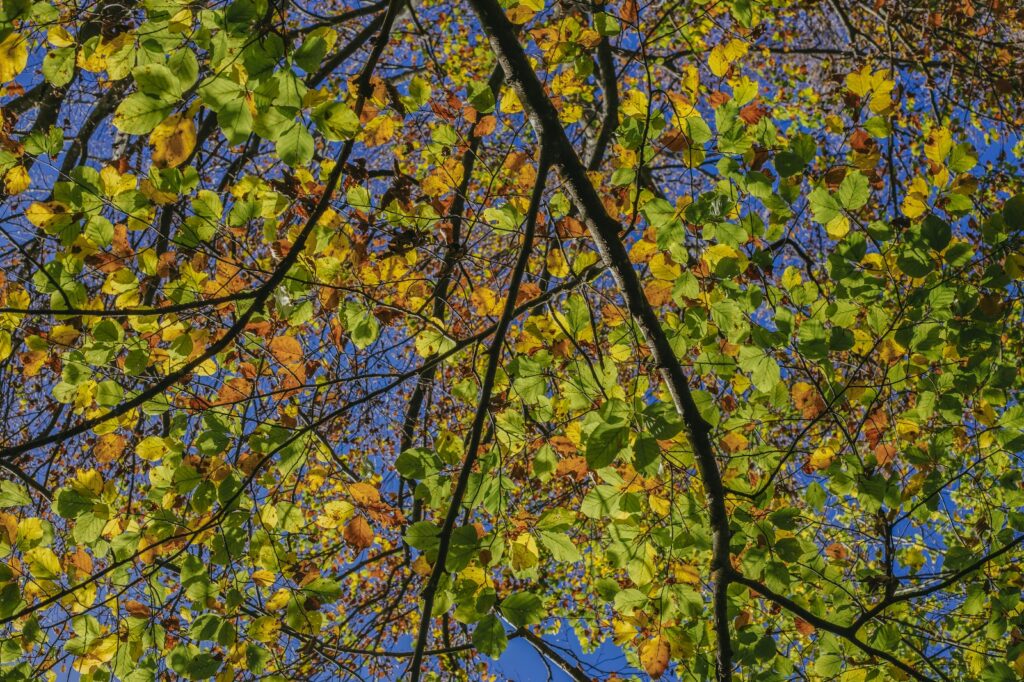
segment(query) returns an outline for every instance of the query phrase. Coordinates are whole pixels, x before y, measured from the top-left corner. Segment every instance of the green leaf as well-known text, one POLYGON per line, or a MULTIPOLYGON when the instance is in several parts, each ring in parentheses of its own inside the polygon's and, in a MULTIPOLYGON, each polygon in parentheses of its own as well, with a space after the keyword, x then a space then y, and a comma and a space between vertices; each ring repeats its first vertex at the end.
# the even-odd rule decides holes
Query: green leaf
POLYGON ((370 345, 379 337, 379 324, 373 312, 354 302, 348 302, 345 306, 346 329, 354 345, 360 349, 364 349, 370 345))
POLYGON ((412 448, 402 452, 396 460, 395 467, 400 475, 408 479, 421 480, 438 472, 441 466, 440 460, 433 451, 423 448, 412 448))
POLYGON ((621 31, 621 27, 617 18, 605 12, 597 12, 594 16, 594 23, 596 31, 603 36, 611 36, 618 35, 621 31))
POLYGON ((745 346, 740 349, 739 358, 739 366, 746 371, 750 372, 752 381, 758 389, 764 392, 770 391, 781 379, 780 368, 774 359, 764 350, 749 346, 745 346))
POLYGON ((819 655, 816 660, 813 666, 815 673, 826 678, 830 678, 842 672, 844 665, 842 657, 835 653, 827 652, 819 655))
POLYGON ((139 66, 133 69, 132 73, 140 92, 155 98, 171 103, 179 98, 182 93, 181 85, 178 79, 166 65, 153 63, 139 66))
POLYGON ((440 528, 431 522, 427 521, 421 521, 411 525, 406 532, 404 537, 407 544, 412 547, 421 551, 427 552, 436 551, 440 541, 440 528))
POLYGON ((628 445, 629 433, 629 423, 619 415, 609 415, 606 419, 601 421, 590 433, 587 437, 585 455, 588 466, 595 470, 603 468, 611 464, 622 450, 628 445))
POLYGON ((213 613, 206 613, 199 616, 192 624, 189 630, 190 636, 198 641, 209 641, 216 642, 227 647, 235 642, 236 634, 235 628, 232 623, 213 613))
POLYGON ((842 213, 840 205, 826 188, 822 187, 818 187, 809 194, 808 198, 812 212, 815 221, 824 225, 827 224, 842 213))
POLYGON ((1016 231, 1020 231, 1024 230, 1024 193, 1013 197, 1006 201, 1003 207, 1002 212, 1004 220, 1009 228, 1016 231))
POLYGON ((21 485, 8 480, 4 480, 0 482, 0 508, 14 507, 25 505, 31 503, 31 498, 25 488, 21 485))
POLYGON ((546 530, 538 530, 536 534, 543 546, 550 552, 555 561, 566 563, 572 563, 580 561, 582 557, 578 549, 566 533, 546 530))
POLYGON ((332 102, 321 105, 315 109, 312 116, 320 132, 329 140, 337 141, 352 139, 358 134, 361 126, 357 115, 348 105, 342 102, 332 102))
POLYGON ((867 178, 859 172, 854 171, 847 174, 840 185, 836 197, 840 205, 848 210, 853 211, 860 209, 866 204, 870 196, 870 192, 867 178))
POLYGON ((501 602, 501 611, 505 618, 514 625, 520 627, 541 623, 545 615, 543 603, 540 597, 530 592, 518 592, 510 595, 501 602))
POLYGON ((283 162, 292 167, 306 166, 313 157, 313 138, 305 127, 299 122, 294 122, 276 141, 276 153, 283 162))
POLYGON ((69 519, 73 519, 84 512, 91 511, 95 504, 93 500, 84 496, 75 490, 67 489, 63 489, 56 494, 54 501, 54 508, 60 516, 69 519))
POLYGON ((47 81, 58 87, 63 87, 71 81, 74 71, 76 56, 76 51, 74 47, 54 48, 44 56, 42 67, 42 72, 47 81))
POLYGON ((498 658, 506 649, 508 642, 504 629, 498 618, 493 615, 486 615, 477 625, 473 633, 472 640, 475 647, 482 653, 492 658, 498 658))
POLYGON ((789 177, 797 174, 804 170, 806 163, 796 154, 788 150, 777 153, 775 159, 775 167, 781 177, 789 177))
POLYGON ((109 407, 119 404, 124 399, 124 390, 117 382, 110 380, 98 383, 96 391, 96 401, 98 405, 109 407))
POLYGON ((952 236, 952 230, 949 224, 934 214, 928 214, 922 223, 921 228, 921 234, 932 248, 937 251, 941 251, 946 248, 950 241, 952 236))
POLYGON ((125 133, 135 135, 147 134, 169 115, 174 106, 161 99, 155 98, 140 92, 130 95, 121 102, 114 113, 113 122, 118 129, 125 133))

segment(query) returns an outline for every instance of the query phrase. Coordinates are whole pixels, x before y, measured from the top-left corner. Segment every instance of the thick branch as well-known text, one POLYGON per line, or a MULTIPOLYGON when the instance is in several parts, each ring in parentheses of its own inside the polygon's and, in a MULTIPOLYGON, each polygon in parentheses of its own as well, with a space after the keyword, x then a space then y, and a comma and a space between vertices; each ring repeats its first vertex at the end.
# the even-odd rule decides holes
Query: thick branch
POLYGON ((559 121, 557 112, 545 92, 515 35, 513 27, 496 0, 470 0, 510 85, 514 88, 547 152, 551 157, 602 258, 611 270, 625 301, 627 310, 645 336, 648 346, 688 431, 708 500, 713 540, 712 579, 714 586, 714 616, 718 647, 716 680, 731 680, 732 657, 727 608, 727 597, 729 558, 729 526, 725 506, 725 492, 709 436, 710 426, 701 416, 691 393, 686 376, 652 307, 646 298, 642 286, 619 236, 621 226, 607 212, 559 121))
POLYGON ((532 248, 536 224, 548 169, 548 158, 543 150, 526 220, 522 246, 512 272, 503 311, 488 351, 488 357, 477 406, 459 476, 452 492, 448 510, 440 534, 438 551, 431 574, 423 592, 423 610, 411 670, 411 679, 415 682, 420 678, 422 661, 430 629, 435 595, 445 568, 446 560, 462 500, 466 492, 489 411, 491 395, 507 332, 516 313, 516 301, 532 248))

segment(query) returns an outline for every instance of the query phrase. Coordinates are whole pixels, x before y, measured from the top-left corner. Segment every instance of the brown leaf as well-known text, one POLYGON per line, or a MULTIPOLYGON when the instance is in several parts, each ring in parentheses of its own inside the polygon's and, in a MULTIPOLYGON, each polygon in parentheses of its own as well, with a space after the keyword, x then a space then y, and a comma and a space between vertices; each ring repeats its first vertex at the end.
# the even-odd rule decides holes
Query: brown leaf
POLYGON ((825 175, 825 181, 828 188, 833 191, 837 190, 846 175, 847 171, 846 167, 840 166, 828 170, 825 175))
POLYGON ((667 669, 671 650, 668 641, 661 634, 642 642, 639 652, 641 664, 649 676, 654 679, 660 678, 667 669))
POLYGON ((111 432, 100 437, 96 443, 94 453, 98 461, 103 462, 108 462, 112 461, 118 457, 124 452, 126 444, 125 437, 111 432))
POLYGON ((801 635, 808 636, 815 632, 815 627, 803 619, 796 617, 794 621, 796 629, 801 635))
POLYGON ((93 571, 93 561, 91 557, 82 547, 78 547, 69 557, 71 565, 79 572, 79 575, 84 577, 90 575, 93 571))
POLYGON ((521 284, 516 296, 516 306, 520 305, 535 298, 541 294, 541 289, 537 284, 530 282, 521 284))
POLYGON ((723 449, 729 454, 733 454, 746 449, 749 443, 748 439, 742 434, 737 431, 730 431, 720 439, 720 443, 723 449))
POLYGON ((575 456, 559 460, 556 466, 556 476, 560 477, 565 476, 572 476, 575 480, 579 481, 586 477, 588 470, 586 460, 583 456, 575 456))
POLYGON ((709 102, 713 109, 716 109, 727 102, 731 99, 730 95, 721 91, 714 91, 709 98, 709 102))
POLYGON ((496 128, 497 118, 492 115, 486 115, 479 120, 475 125, 473 129, 473 135, 479 138, 484 137, 494 132, 496 128))
POLYGON ((885 466, 894 460, 895 460, 897 453, 896 447, 890 443, 879 443, 873 450, 878 466, 885 466))
POLYGON ((888 426, 889 422, 887 413, 882 409, 878 409, 871 413, 867 418, 864 425, 863 430, 870 447, 874 448, 880 441, 888 426))
POLYGON ((804 419, 815 419, 821 415, 826 409, 825 402, 815 387, 808 383, 804 382, 797 382, 791 389, 791 394, 795 407, 800 410, 801 414, 804 419))
POLYGON ((638 8, 636 0, 625 0, 622 4, 620 10, 620 17, 626 24, 635 24, 638 19, 638 8))
POLYGON ((362 516, 356 515, 347 523, 344 529, 343 536, 347 544, 358 550, 362 550, 371 546, 374 542, 375 537, 372 529, 369 524, 362 516))
POLYGON ((252 384, 249 380, 243 377, 234 377, 224 382, 218 393, 218 397, 215 404, 220 405, 228 405, 240 402, 248 398, 251 392, 252 384))
POLYGON ((296 338, 288 336, 280 336, 271 340, 269 344, 269 348, 276 360, 282 364, 287 365, 300 361, 303 356, 303 351, 299 342, 296 338))
POLYGON ((139 618, 148 618, 152 613, 149 607, 137 601, 129 600, 123 603, 125 611, 127 611, 129 615, 139 618))
POLYGON ((739 117, 746 123, 749 125, 756 125, 763 117, 767 115, 767 111, 761 104, 751 103, 742 108, 739 113, 739 117))
POLYGON ((750 611, 744 610, 735 617, 733 624, 735 629, 740 630, 750 625, 752 621, 752 615, 750 611))
POLYGON ((826 556, 833 560, 843 561, 849 557, 849 551, 842 543, 832 543, 825 548, 825 552, 826 556))
POLYGON ((866 153, 871 151, 876 145, 874 140, 864 129, 858 129, 850 136, 849 141, 851 148, 858 153, 866 153))

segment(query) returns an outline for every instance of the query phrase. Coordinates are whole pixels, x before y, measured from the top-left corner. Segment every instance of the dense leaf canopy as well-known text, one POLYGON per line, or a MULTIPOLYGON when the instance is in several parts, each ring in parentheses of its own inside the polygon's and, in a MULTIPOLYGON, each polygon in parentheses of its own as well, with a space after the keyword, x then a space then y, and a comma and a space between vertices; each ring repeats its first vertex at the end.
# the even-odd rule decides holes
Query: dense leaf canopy
POLYGON ((1024 239, 1024 10, 1005 0, 942 1, 634 0, 379 0, 91 0, 2 0, 0 21, 0 680, 77 679, 483 679, 514 638, 526 641, 549 667, 578 681, 631 675, 694 680, 1016 680, 1024 677, 1024 404, 1022 398, 1024 239), (590 654, 609 642, 622 654, 610 662, 590 654))

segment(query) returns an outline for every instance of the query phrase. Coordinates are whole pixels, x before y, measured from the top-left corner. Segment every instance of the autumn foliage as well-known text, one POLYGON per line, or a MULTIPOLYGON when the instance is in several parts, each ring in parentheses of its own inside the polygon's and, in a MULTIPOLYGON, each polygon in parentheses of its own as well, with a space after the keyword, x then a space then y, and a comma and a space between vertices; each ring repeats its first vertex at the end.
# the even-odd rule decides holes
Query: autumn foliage
POLYGON ((1016 680, 1024 678, 1024 382, 1024 174, 1024 11, 1010 1, 873 2, 465 0, 231 0, 227 2, 3 0, 0 16, 0 680, 501 679, 509 641, 522 640, 546 667, 577 681, 634 677, 697 680, 1016 680))

